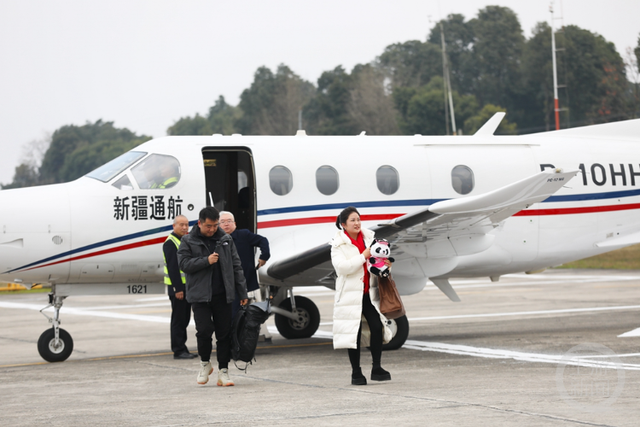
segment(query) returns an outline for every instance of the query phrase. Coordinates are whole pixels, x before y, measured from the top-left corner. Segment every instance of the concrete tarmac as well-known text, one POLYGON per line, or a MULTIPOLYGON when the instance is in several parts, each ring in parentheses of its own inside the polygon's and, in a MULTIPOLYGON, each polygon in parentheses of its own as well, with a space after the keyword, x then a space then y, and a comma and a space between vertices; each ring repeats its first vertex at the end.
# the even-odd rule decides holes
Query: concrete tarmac
MULTIPOLYGON (((312 298, 323 316, 318 334, 310 339, 286 340, 278 335, 271 317, 267 322, 273 335, 272 343, 259 342, 255 363, 245 373, 230 365, 234 387, 216 387, 217 368, 206 386, 197 385, 198 360, 173 360, 169 347, 170 305, 166 296, 84 296, 67 298, 61 312, 62 327, 72 335, 76 347, 67 362, 48 364, 39 357, 36 345, 39 335, 50 326, 38 311, 46 305, 47 294, 0 294, 0 426, 189 426, 218 425, 287 426, 291 425, 444 426, 638 426, 640 417, 640 271, 551 270, 537 275, 509 275, 494 284, 487 279, 451 280, 463 302, 452 303, 432 284, 416 295, 403 297, 412 329, 405 347, 383 353, 383 367, 392 373, 392 381, 350 386, 350 369, 346 350, 333 350, 331 342, 333 291, 321 288, 296 289, 297 293, 312 298)), ((363 349, 361 366, 369 380, 370 355, 363 349)), ((195 328, 190 325, 188 345, 195 352, 195 328)))

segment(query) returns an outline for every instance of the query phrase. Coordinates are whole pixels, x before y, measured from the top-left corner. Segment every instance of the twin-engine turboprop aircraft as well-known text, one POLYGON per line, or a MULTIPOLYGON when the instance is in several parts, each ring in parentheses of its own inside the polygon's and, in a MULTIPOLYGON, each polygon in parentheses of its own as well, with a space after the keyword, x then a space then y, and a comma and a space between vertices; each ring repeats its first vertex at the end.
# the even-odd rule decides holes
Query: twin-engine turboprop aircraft
MULTIPOLYGON (((271 287, 278 331, 286 338, 310 337, 317 330, 321 316, 312 300, 292 294, 295 286, 323 285, 332 288, 335 280, 328 243, 335 232, 334 219, 349 204, 359 209, 364 225, 390 241, 394 259, 393 274, 401 295, 411 295, 423 289, 429 279, 453 301, 460 301, 449 278, 488 276, 497 281, 502 274, 535 271, 640 242, 640 119, 522 136, 492 136, 504 114, 500 112, 473 136, 306 136, 302 130, 295 136, 171 136, 149 141, 71 183, 0 191, 0 281, 51 284, 50 304, 55 310, 51 327, 41 335, 37 348, 45 361, 63 361, 71 355, 74 341, 60 326, 59 312, 66 297, 79 294, 164 293, 161 247, 176 215, 183 214, 194 224, 200 209, 208 205, 235 213, 238 227, 254 230, 270 239, 272 257, 267 268, 259 270, 261 283, 271 287)), ((397 334, 387 348, 399 348, 408 337, 409 323, 405 317, 392 322, 397 334)))

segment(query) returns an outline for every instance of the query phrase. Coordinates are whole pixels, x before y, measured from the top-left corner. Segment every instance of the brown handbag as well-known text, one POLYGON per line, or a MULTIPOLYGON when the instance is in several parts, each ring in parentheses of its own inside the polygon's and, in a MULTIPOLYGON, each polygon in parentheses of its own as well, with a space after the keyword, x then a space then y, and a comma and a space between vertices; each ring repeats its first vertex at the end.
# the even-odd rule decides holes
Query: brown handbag
POLYGON ((378 287, 380 302, 380 311, 387 319, 396 319, 405 315, 406 313, 405 309, 400 297, 394 281, 391 276, 387 277, 379 277, 378 283, 378 287))

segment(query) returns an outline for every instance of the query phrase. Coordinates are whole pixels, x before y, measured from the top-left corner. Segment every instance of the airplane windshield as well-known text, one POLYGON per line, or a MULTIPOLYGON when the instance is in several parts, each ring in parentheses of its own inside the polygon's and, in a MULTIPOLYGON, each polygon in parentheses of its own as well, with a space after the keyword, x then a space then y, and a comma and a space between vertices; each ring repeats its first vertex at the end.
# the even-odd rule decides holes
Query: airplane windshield
POLYGON ((85 176, 96 179, 103 182, 107 182, 148 153, 142 152, 130 151, 99 167, 86 175, 85 176))
POLYGON ((130 170, 136 180, 140 189, 161 189, 170 188, 176 185, 180 179, 180 165, 177 159, 172 156, 156 154, 152 154, 130 170))

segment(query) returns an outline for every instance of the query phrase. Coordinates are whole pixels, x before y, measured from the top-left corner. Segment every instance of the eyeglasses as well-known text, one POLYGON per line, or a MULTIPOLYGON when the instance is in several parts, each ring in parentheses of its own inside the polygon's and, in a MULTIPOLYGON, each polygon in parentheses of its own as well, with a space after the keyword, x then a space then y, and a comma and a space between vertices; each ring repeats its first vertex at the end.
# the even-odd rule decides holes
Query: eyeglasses
POLYGON ((232 220, 223 220, 219 222, 221 223, 219 224, 229 224, 235 222, 232 220))

